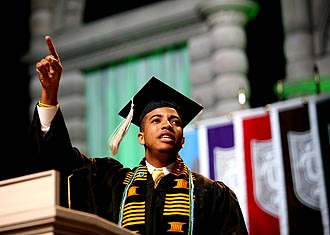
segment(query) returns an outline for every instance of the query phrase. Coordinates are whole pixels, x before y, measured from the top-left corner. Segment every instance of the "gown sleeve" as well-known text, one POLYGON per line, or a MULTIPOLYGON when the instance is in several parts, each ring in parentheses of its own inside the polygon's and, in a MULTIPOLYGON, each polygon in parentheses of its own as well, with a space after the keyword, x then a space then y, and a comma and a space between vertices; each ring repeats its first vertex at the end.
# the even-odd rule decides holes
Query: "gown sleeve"
POLYGON ((25 158, 23 170, 25 174, 29 174, 49 170, 57 170, 60 174, 60 205, 63 206, 68 207, 68 193, 67 186, 68 178, 74 171, 74 170, 82 168, 86 166, 91 166, 91 160, 79 152, 79 150, 73 147, 71 143, 69 134, 60 108, 57 111, 54 118, 51 123, 49 131, 43 136, 39 117, 36 104, 34 111, 27 140, 28 142, 28 153, 25 158))
POLYGON ((60 107, 51 123, 49 131, 43 136, 39 117, 37 109, 37 105, 35 107, 28 136, 29 155, 26 167, 26 171, 30 173, 52 169, 55 169, 61 172, 61 174, 71 174, 73 170, 84 166, 88 159, 80 153, 77 149, 72 146, 70 138, 64 119, 62 112, 61 113, 60 107))
POLYGON ((117 160, 109 157, 101 158, 90 158, 81 153, 77 148, 72 146, 69 134, 60 107, 52 121, 49 131, 43 136, 39 117, 36 106, 35 108, 28 138, 29 144, 29 148, 25 164, 25 173, 28 174, 53 169, 57 170, 60 174, 60 205, 66 207, 72 206, 71 208, 99 215, 111 221, 116 220, 118 208, 120 204, 123 186, 122 182, 126 174, 130 169, 126 168, 117 160))

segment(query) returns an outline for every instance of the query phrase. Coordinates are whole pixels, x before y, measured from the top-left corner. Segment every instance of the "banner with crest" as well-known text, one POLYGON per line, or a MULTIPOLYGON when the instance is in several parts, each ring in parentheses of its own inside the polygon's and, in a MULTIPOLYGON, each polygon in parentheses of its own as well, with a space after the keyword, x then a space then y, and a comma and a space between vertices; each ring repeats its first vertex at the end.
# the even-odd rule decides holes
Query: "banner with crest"
POLYGON ((264 109, 252 109, 240 113, 236 115, 235 129, 235 133, 241 133, 236 138, 242 139, 237 141, 237 145, 241 142, 242 155, 244 156, 243 160, 245 164, 246 186, 246 193, 248 213, 249 228, 250 234, 279 234, 279 202, 283 199, 280 192, 281 178, 278 171, 279 170, 278 163, 273 153, 273 149, 271 129, 269 113, 264 109))

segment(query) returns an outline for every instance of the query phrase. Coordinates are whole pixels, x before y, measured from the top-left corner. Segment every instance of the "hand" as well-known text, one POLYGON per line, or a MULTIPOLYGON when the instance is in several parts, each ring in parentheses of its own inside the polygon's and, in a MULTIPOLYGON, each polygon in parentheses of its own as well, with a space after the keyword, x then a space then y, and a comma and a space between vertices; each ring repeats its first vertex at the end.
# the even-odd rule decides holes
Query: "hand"
POLYGON ((47 43, 50 54, 36 63, 36 69, 42 88, 41 102, 46 104, 53 105, 57 105, 57 99, 59 84, 63 68, 58 54, 52 40, 50 36, 46 36, 45 39, 46 43, 47 43))

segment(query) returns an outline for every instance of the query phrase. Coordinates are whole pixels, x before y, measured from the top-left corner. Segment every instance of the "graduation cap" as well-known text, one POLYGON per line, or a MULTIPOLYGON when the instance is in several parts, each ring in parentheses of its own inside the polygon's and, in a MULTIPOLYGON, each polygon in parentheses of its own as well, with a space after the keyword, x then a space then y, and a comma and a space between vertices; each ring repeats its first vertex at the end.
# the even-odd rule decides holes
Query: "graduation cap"
POLYGON ((202 111, 203 107, 199 104, 155 77, 151 77, 147 82, 118 113, 121 116, 125 118, 124 122, 117 128, 109 140, 110 149, 114 155, 116 154, 120 143, 123 137, 127 131, 131 123, 132 123, 139 127, 144 116, 148 113, 157 108, 164 107, 172 107, 178 112, 181 118, 183 127, 184 127, 188 124, 202 111))

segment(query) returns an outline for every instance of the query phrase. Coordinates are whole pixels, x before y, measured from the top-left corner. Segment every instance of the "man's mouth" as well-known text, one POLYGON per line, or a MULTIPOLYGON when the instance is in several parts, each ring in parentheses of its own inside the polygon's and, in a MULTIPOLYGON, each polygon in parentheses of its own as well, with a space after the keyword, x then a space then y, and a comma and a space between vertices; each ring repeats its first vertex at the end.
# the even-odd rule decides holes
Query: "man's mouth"
POLYGON ((174 140, 174 137, 172 135, 164 134, 162 136, 161 134, 159 138, 165 140, 174 140))

